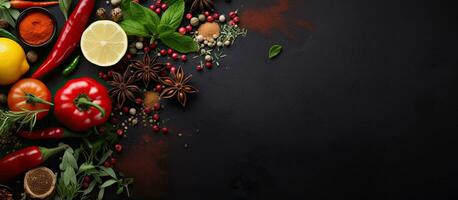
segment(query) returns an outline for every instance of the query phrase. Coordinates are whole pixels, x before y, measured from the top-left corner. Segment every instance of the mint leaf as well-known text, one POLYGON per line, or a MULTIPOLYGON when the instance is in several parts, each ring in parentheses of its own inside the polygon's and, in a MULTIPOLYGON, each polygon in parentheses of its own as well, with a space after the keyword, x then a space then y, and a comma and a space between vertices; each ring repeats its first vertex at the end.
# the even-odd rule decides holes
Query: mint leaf
POLYGON ((184 13, 185 7, 185 3, 183 0, 179 0, 177 1, 171 5, 169 7, 163 14, 161 18, 160 24, 162 24, 169 25, 171 28, 176 29, 180 26, 184 13))
POLYGON ((194 52, 198 51, 199 47, 197 43, 190 37, 188 36, 184 36, 179 33, 175 32, 168 34, 161 37, 161 41, 166 45, 171 48, 181 53, 185 53, 194 52))
POLYGON ((128 19, 124 20, 120 23, 119 24, 123 29, 126 33, 127 35, 132 36, 138 36, 145 37, 149 35, 149 33, 147 29, 139 22, 136 20, 131 19, 128 19))

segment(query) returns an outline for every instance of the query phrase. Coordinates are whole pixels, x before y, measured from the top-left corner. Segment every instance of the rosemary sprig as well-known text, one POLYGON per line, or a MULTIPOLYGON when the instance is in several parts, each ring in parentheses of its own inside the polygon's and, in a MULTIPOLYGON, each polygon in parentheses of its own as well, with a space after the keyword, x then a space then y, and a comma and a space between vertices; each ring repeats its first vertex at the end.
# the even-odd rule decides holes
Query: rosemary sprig
POLYGON ((36 123, 37 119, 37 115, 42 112, 49 111, 45 109, 35 110, 28 110, 24 109, 21 111, 8 111, 0 110, 0 135, 2 135, 12 131, 15 127, 17 125, 18 125, 17 130, 19 130, 25 125, 29 127, 30 131, 32 130, 36 123))

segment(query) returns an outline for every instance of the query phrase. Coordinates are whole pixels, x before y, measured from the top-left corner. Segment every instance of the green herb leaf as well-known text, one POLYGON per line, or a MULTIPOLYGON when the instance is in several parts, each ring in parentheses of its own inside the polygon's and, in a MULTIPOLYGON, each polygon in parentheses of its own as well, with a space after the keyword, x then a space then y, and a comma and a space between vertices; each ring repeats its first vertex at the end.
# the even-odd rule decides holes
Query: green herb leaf
POLYGON ((83 163, 79 168, 78 173, 82 172, 86 172, 87 171, 95 168, 95 166, 89 163, 83 163))
MULTIPOLYGON (((4 7, 0 7, 0 19, 2 19, 6 21, 13 27, 17 26, 16 25, 15 20, 14 20, 9 12, 8 8, 4 7)), ((8 4, 9 6, 9 3, 8 4)))
POLYGON ((74 170, 78 169, 78 166, 76 160, 73 155, 70 151, 65 151, 63 158, 63 160, 67 162, 69 166, 71 166, 74 170))
POLYGON ((115 179, 117 179, 116 175, 113 169, 112 168, 100 167, 100 168, 102 171, 101 176, 110 176, 115 179))
POLYGON ((110 186, 118 182, 118 181, 114 179, 110 179, 106 181, 99 187, 104 188, 105 188, 110 186))
POLYGON ((183 0, 179 0, 177 1, 171 5, 169 7, 163 14, 161 18, 160 24, 164 24, 168 25, 173 29, 177 29, 180 25, 183 18, 185 7, 185 3, 183 0))
POLYGON ((67 166, 67 167, 64 172, 63 175, 63 180, 65 185, 67 186, 71 184, 71 183, 76 184, 77 184, 76 176, 75 173, 74 169, 70 166, 67 166))
POLYGON ((68 19, 68 12, 72 2, 72 0, 59 0, 59 7, 61 11, 65 18, 66 19, 68 19))
POLYGON ((102 165, 107 159, 107 158, 111 156, 113 152, 112 150, 109 150, 101 157, 99 162, 98 165, 102 165))
POLYGON ((103 198, 105 190, 103 187, 102 190, 101 188, 98 194, 98 200, 103 200, 103 198))
POLYGON ((130 0, 122 0, 121 4, 121 8, 123 11, 123 15, 125 20, 134 20, 140 24, 141 24, 154 33, 156 32, 156 29, 159 23, 160 23, 160 19, 158 15, 154 12, 147 8, 137 3, 133 2, 130 0))
POLYGON ((160 38, 168 36, 173 33, 176 32, 175 29, 174 30, 171 26, 164 24, 160 24, 158 27, 159 36, 160 38))
POLYGON ((272 59, 279 55, 282 50, 282 46, 280 45, 274 45, 270 47, 269 52, 269 58, 272 59))
POLYGON ((190 37, 181 35, 180 33, 175 32, 161 37, 161 41, 166 45, 177 51, 181 53, 187 53, 194 52, 198 51, 199 47, 197 43, 190 37))
POLYGON ((11 9, 10 7, 9 12, 10 14, 14 20, 17 20, 18 16, 19 18, 20 12, 16 9, 11 9))
POLYGON ((92 192, 92 191, 96 185, 96 181, 92 181, 89 185, 87 189, 83 190, 83 195, 86 195, 92 192))
POLYGON ((0 28, 0 37, 4 37, 17 41, 15 42, 19 42, 19 41, 16 36, 13 35, 13 34, 2 28, 0 28))
POLYGON ((139 36, 144 37, 149 36, 149 32, 148 31, 143 25, 136 20, 131 19, 127 19, 125 20, 124 20, 119 24, 123 29, 126 33, 127 35, 132 36, 139 36))
POLYGON ((1 3, 0 1, 0 7, 3 7, 9 9, 11 7, 10 2, 6 1, 2 1, 1 3))
POLYGON ((163 0, 163 3, 166 3, 167 5, 171 5, 175 3, 177 0, 163 0))
POLYGON ((124 187, 122 186, 118 188, 116 192, 117 195, 121 195, 123 193, 124 189, 124 187))

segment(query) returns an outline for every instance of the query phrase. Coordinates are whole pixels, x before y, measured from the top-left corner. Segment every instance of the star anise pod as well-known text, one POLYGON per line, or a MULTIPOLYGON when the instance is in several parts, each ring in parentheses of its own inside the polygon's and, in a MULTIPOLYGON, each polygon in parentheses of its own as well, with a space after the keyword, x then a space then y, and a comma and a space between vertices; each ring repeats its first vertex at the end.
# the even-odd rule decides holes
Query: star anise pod
POLYGON ((141 60, 135 60, 131 62, 133 63, 132 67, 134 71, 133 76, 138 80, 142 80, 146 88, 149 84, 151 80, 159 81, 159 73, 164 70, 165 64, 159 63, 158 60, 158 56, 154 56, 153 58, 150 58, 149 54, 145 52, 143 59, 141 60))
POLYGON ((198 92, 198 90, 192 86, 193 85, 188 84, 192 78, 192 75, 185 76, 184 72, 181 66, 179 69, 175 72, 171 72, 171 73, 170 77, 161 77, 160 79, 161 83, 165 85, 166 88, 163 91, 160 96, 163 98, 171 98, 175 96, 176 96, 178 100, 184 108, 185 104, 186 106, 187 98, 187 94, 192 93, 198 92))
POLYGON ((191 12, 195 13, 198 12, 202 12, 212 10, 214 9, 214 0, 194 0, 191 5, 191 12))
POLYGON ((135 79, 133 78, 135 77, 130 75, 130 68, 129 66, 121 76, 121 74, 117 72, 113 72, 113 80, 111 81, 107 81, 107 83, 112 87, 109 91, 111 97, 116 100, 118 108, 122 107, 127 99, 133 101, 135 101, 135 94, 141 92, 140 88, 136 85, 134 85, 135 79))

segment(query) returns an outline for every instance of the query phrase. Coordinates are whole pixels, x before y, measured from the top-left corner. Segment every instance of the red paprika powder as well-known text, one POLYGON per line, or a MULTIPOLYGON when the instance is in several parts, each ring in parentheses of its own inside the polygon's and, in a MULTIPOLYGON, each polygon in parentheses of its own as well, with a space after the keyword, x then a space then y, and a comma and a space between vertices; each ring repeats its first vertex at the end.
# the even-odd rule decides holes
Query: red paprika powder
POLYGON ((19 25, 19 33, 21 38, 27 43, 33 45, 39 45, 44 43, 48 41, 52 36, 54 29, 54 25, 53 21, 51 17, 41 12, 31 12, 24 17, 21 21, 19 25))

